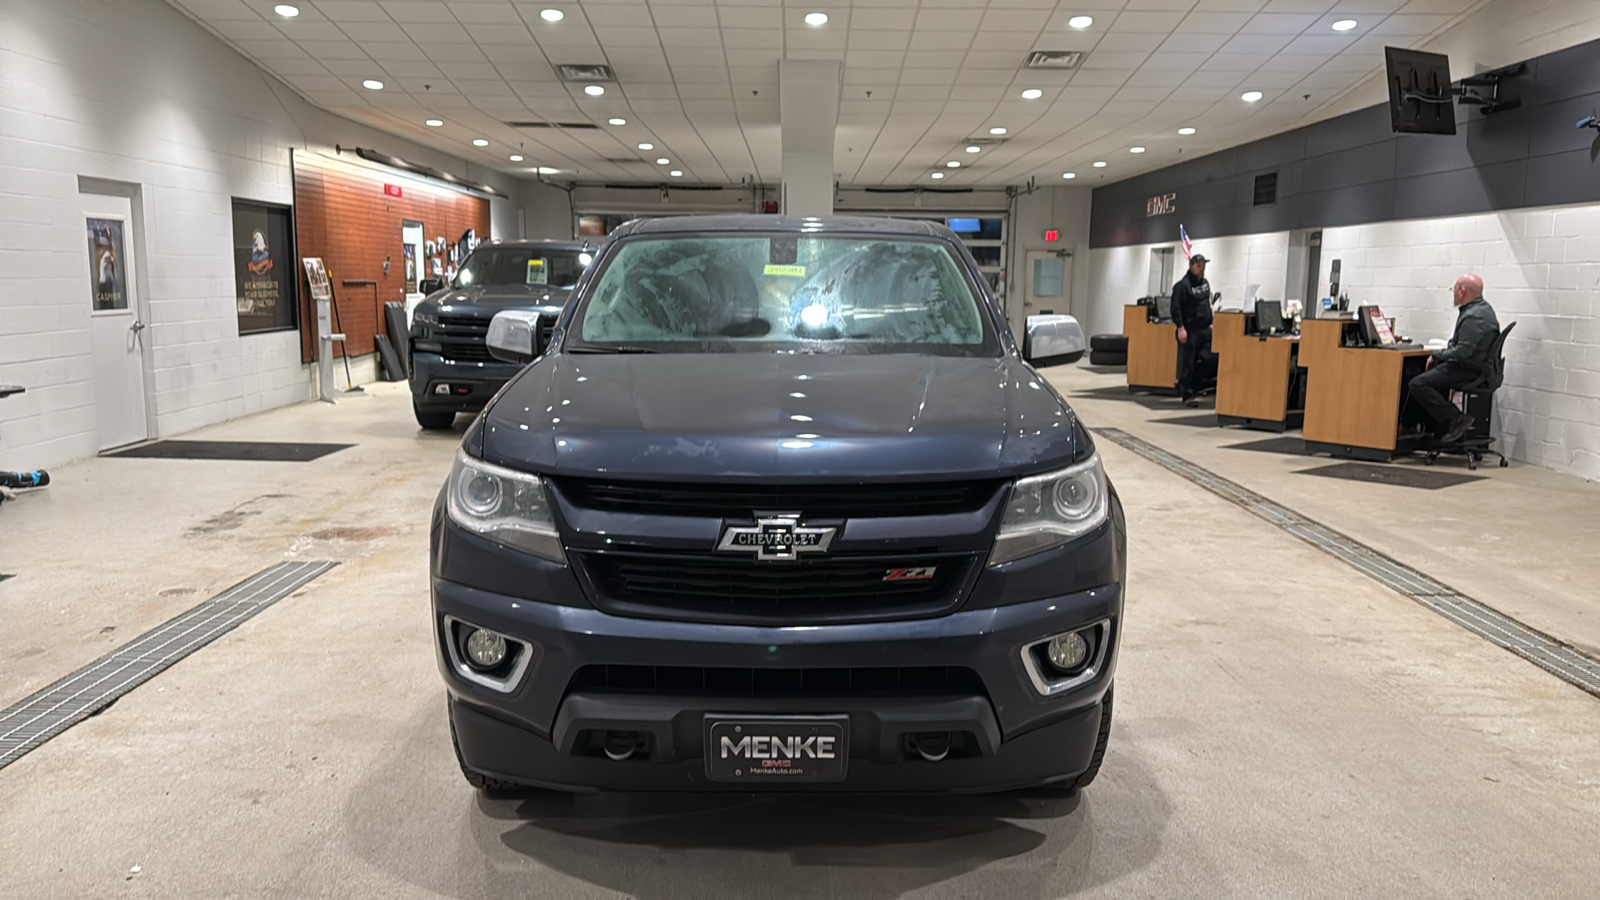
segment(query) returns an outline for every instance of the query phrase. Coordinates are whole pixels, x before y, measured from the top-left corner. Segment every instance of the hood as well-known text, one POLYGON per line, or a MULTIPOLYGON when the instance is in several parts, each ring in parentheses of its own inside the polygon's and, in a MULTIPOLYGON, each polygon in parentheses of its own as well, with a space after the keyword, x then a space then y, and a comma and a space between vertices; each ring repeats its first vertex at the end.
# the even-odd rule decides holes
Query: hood
POLYGON ((546 288, 542 286, 500 285, 486 285, 440 291, 430 296, 417 305, 417 310, 427 314, 468 315, 490 317, 504 309, 534 309, 559 311, 569 299, 571 290, 567 288, 546 288))
POLYGON ((777 479, 782 481, 881 479, 909 481, 1017 475, 1068 465, 1074 456, 1074 421, 1070 407, 1031 369, 1014 358, 970 358, 906 355, 717 354, 555 354, 537 361, 506 387, 468 438, 469 447, 481 440, 483 458, 493 463, 541 473, 651 480, 777 479))

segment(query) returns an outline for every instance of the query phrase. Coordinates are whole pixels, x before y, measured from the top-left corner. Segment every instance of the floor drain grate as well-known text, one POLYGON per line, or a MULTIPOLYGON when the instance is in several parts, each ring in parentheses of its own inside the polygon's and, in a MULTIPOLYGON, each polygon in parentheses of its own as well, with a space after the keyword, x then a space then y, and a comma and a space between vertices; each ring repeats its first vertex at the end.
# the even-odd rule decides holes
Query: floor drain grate
POLYGON ((167 668, 337 565, 330 561, 296 561, 277 564, 155 628, 5 710, 0 711, 0 769, 102 709, 167 668))
POLYGON ((1187 460, 1118 428, 1099 428, 1095 432, 1255 514, 1266 521, 1324 551, 1389 588, 1412 599, 1471 632, 1527 660, 1579 688, 1600 698, 1600 663, 1553 638, 1536 631, 1429 576, 1187 460))

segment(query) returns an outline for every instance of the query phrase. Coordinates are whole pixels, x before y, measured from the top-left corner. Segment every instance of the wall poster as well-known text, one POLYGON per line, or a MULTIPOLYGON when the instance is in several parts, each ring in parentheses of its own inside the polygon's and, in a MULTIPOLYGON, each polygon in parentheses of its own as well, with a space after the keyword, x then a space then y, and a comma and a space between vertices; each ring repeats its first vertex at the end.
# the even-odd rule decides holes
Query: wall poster
POLYGON ((129 308, 124 258, 124 224, 123 220, 89 217, 86 221, 92 291, 92 310, 96 312, 123 310, 129 308))
POLYGON ((298 304, 295 300, 296 275, 293 270, 290 240, 290 213, 288 208, 235 200, 232 207, 237 318, 240 335, 297 328, 298 304))

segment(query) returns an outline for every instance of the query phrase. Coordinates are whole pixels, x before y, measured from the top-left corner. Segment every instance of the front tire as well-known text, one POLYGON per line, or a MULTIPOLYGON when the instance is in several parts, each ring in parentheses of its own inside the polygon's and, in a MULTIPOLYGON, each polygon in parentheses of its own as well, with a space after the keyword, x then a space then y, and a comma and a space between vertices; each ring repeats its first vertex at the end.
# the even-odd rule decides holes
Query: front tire
POLYGON ((454 425, 455 411, 431 411, 420 408, 414 400, 413 405, 414 415, 419 426, 427 430, 448 430, 454 425))
POLYGON ((1101 718, 1096 745, 1087 769, 1073 780, 1063 783, 1069 791, 1079 791, 1090 785, 1098 775, 1107 748, 1112 719, 1114 685, 1108 685, 1102 704, 1101 718))

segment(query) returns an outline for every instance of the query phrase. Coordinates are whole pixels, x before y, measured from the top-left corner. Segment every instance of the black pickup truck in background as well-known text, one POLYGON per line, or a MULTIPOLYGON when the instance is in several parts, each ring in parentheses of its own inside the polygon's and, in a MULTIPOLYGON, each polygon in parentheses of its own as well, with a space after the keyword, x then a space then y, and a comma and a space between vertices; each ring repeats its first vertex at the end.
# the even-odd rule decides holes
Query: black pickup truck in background
POLYGON ((424 429, 449 429, 457 413, 475 413, 523 366, 495 360, 485 344, 489 324, 495 313, 508 309, 530 309, 542 313, 539 339, 542 345, 580 275, 592 259, 592 250, 580 243, 547 241, 487 241, 472 252, 448 288, 435 279, 421 282, 428 295, 414 310, 409 336, 410 384, 416 421, 424 429))

